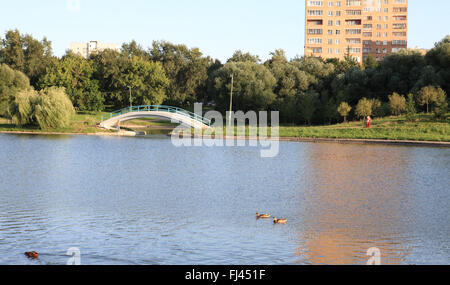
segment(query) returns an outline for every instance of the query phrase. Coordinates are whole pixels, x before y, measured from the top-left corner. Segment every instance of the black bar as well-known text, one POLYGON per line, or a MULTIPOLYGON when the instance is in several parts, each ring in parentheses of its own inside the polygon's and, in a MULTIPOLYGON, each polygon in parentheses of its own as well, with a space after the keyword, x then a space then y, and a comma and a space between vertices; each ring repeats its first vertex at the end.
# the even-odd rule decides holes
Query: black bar
POLYGON ((385 278, 393 273, 398 275, 404 281, 418 278, 431 277, 435 278, 439 275, 449 273, 448 267, 442 266, 16 266, 2 266, 0 272, 3 280, 7 280, 5 276, 18 280, 46 280, 53 277, 58 277, 54 280, 86 281, 87 276, 98 278, 103 281, 116 282, 125 278, 130 278, 142 280, 148 280, 143 284, 151 284, 156 280, 167 282, 174 282, 186 284, 248 284, 253 283, 264 284, 273 284, 280 281, 291 281, 288 283, 313 284, 317 282, 328 282, 331 278, 334 282, 339 280, 346 281, 377 281, 387 282, 385 278))

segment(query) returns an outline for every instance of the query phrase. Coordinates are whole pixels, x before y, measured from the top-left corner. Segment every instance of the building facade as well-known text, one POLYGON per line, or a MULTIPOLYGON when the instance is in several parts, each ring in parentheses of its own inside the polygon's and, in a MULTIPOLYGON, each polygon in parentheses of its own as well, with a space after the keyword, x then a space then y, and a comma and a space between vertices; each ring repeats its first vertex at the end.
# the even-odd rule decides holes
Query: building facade
POLYGON ((306 0, 305 47, 305 55, 326 58, 336 58, 343 59, 348 53, 360 63, 371 54, 377 61, 381 61, 388 54, 407 48, 408 22, 408 0, 306 0))
POLYGON ((97 41, 91 41, 87 43, 71 43, 70 46, 70 51, 71 51, 76 54, 80 55, 85 58, 89 58, 90 55, 94 53, 103 51, 107 49, 111 49, 113 50, 120 51, 120 46, 117 44, 113 44, 101 43, 97 41))

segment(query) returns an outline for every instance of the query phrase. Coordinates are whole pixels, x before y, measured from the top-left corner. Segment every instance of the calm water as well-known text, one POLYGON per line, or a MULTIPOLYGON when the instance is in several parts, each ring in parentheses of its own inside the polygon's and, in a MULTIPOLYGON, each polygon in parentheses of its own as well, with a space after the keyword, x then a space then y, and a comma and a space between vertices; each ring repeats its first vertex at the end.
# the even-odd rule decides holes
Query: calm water
POLYGON ((365 264, 369 257, 365 255, 370 246, 381 249, 383 264, 450 264, 450 192, 450 149, 335 144, 281 143, 280 155, 272 159, 262 159, 258 148, 245 147, 227 148, 174 148, 168 138, 123 138, 68 136, 51 137, 0 135, 0 264, 66 264, 66 250, 72 247, 81 248, 81 264, 365 264), (274 226, 270 220, 256 220, 255 215, 257 211, 288 219, 288 224, 274 226), (28 261, 22 253, 32 250, 41 253, 40 261, 28 261))

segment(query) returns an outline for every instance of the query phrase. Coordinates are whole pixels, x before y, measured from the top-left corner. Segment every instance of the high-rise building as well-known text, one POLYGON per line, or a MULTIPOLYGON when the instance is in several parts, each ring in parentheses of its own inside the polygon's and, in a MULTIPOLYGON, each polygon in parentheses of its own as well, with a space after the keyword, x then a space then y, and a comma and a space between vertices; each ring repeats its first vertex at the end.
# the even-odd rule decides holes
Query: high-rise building
POLYGON ((113 44, 101 43, 97 41, 91 41, 87 43, 71 43, 70 46, 70 51, 71 51, 76 54, 80 55, 85 58, 88 58, 92 53, 104 51, 106 49, 110 49, 118 51, 120 50, 120 46, 117 44, 113 44))
POLYGON ((347 53, 360 62, 371 55, 380 62, 387 54, 407 48, 408 16, 408 0, 306 0, 305 47, 305 55, 326 58, 336 58, 343 59, 347 53))

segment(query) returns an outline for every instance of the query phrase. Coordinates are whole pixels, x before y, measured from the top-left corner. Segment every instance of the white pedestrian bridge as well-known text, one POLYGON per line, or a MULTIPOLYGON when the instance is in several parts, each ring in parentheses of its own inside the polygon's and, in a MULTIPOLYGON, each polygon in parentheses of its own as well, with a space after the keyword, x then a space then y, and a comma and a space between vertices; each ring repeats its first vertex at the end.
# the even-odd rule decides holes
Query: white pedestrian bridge
POLYGON ((189 126, 198 129, 205 129, 210 128, 211 120, 205 118, 199 115, 180 108, 168 106, 152 105, 146 106, 138 106, 125 108, 121 110, 113 112, 107 115, 102 116, 102 121, 99 126, 106 129, 116 129, 117 126, 120 126, 120 123, 136 119, 149 118, 159 118, 168 120, 189 126))

